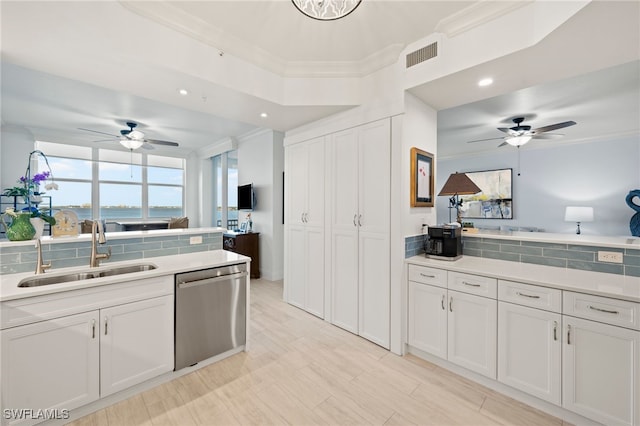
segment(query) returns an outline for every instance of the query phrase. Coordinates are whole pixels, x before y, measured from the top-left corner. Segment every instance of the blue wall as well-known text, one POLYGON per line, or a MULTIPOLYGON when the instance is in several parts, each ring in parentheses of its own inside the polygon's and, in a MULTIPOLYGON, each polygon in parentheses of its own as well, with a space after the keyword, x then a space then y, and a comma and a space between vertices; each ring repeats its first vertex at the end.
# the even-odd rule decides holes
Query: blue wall
MULTIPOLYGON (((634 212, 625 204, 625 198, 630 190, 640 188, 640 134, 619 139, 563 144, 561 139, 554 141, 552 146, 548 141, 532 141, 520 149, 520 167, 518 171, 518 149, 506 146, 484 155, 446 159, 437 159, 436 193, 438 193, 451 173, 508 168, 513 168, 513 220, 492 219, 467 219, 477 226, 530 227, 543 228, 546 232, 563 233, 575 233, 575 223, 564 222, 564 211, 566 206, 592 206, 594 210, 594 222, 582 224, 583 234, 614 236, 630 235, 629 222, 634 212)), ((447 197, 437 197, 436 203, 438 223, 448 222, 447 197)))

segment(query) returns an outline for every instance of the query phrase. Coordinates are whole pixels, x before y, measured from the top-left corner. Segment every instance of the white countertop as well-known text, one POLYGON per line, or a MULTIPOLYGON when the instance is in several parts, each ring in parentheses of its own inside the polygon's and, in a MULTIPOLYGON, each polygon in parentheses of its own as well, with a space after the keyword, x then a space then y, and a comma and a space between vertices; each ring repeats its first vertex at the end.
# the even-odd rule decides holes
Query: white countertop
POLYGON ((640 250, 640 238, 629 236, 608 236, 577 234, 569 234, 538 232, 507 231, 475 229, 474 233, 468 232, 463 232, 463 237, 476 238, 487 238, 511 240, 531 241, 564 244, 579 245, 598 246, 616 248, 627 248, 640 250))
POLYGON ((404 260, 407 263, 496 278, 584 293, 621 299, 640 303, 640 277, 636 277, 540 265, 483 258, 472 256, 463 256, 460 260, 450 261, 427 258, 423 255, 418 255, 404 260))
POLYGON ((99 268, 78 267, 64 268, 48 271, 42 276, 57 275, 63 275, 80 271, 108 269, 110 267, 149 263, 154 264, 157 268, 153 270, 84 280, 58 284, 47 285, 35 287, 18 287, 18 284, 22 279, 35 276, 33 272, 11 274, 0 276, 0 301, 6 301, 92 287, 107 285, 122 282, 167 275, 242 262, 251 261, 249 257, 223 250, 210 251, 148 258, 129 261, 111 262, 105 261, 99 268))
MULTIPOLYGON (((137 231, 115 232, 105 232, 107 241, 123 239, 127 239, 147 237, 185 235, 212 233, 224 233, 228 229, 219 227, 203 227, 199 228, 184 228, 137 231)), ((76 242, 91 241, 91 233, 84 233, 73 236, 58 236, 60 237, 45 236, 41 237, 41 243, 46 244, 67 243, 76 242)), ((7 247, 13 247, 21 245, 29 245, 33 246, 36 240, 16 241, 11 241, 5 240, 0 242, 0 249, 7 247)))

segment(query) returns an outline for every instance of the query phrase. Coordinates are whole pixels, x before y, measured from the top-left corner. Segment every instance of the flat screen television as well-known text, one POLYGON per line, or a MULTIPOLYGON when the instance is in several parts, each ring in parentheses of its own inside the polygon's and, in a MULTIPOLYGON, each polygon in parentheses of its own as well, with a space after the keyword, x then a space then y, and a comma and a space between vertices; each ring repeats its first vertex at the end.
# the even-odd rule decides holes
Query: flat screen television
POLYGON ((247 184, 238 186, 237 201, 238 199, 238 210, 250 211, 254 210, 255 204, 255 197, 254 193, 253 184, 247 184))

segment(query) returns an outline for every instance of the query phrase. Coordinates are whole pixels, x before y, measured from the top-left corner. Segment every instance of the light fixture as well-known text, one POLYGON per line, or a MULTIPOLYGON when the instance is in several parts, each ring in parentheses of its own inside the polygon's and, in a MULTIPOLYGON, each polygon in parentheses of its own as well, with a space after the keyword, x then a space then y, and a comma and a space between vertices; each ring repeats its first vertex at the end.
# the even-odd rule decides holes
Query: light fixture
POLYGON ((188 95, 189 92, 185 89, 179 89, 178 92, 180 95, 184 96, 188 95))
POLYGON ((143 140, 144 138, 144 133, 140 131, 136 130, 133 130, 126 135, 126 136, 128 139, 139 140, 143 140))
POLYGON ((457 197, 460 195, 469 195, 481 192, 481 189, 464 173, 459 173, 457 172, 450 175, 443 187, 438 195, 443 196, 447 195, 451 196, 449 200, 449 222, 451 222, 451 209, 455 208, 457 212, 456 219, 458 223, 461 223, 460 212, 460 208, 462 205, 462 201, 457 197))
POLYGON ((483 87, 493 84, 493 79, 491 78, 484 78, 478 81, 478 86, 483 87))
POLYGON ((144 140, 134 139, 128 139, 124 138, 120 140, 120 144, 126 148, 130 150, 134 150, 139 148, 144 144, 144 140))
POLYGON ((576 234, 581 234, 580 225, 581 222, 592 222, 594 218, 594 212, 593 207, 585 207, 567 206, 565 212, 565 221, 570 222, 577 222, 577 227, 576 234))
POLYGON ((324 21, 334 20, 342 18, 350 14, 358 7, 362 0, 292 0, 292 2, 299 11, 311 18, 324 21))
POLYGON ((518 147, 523 145, 527 143, 530 139, 531 140, 532 136, 528 135, 520 135, 518 136, 510 136, 505 138, 505 142, 506 142, 510 145, 518 147))
POLYGON ((269 115, 265 112, 262 112, 260 115, 261 118, 267 118, 268 116, 269 115))

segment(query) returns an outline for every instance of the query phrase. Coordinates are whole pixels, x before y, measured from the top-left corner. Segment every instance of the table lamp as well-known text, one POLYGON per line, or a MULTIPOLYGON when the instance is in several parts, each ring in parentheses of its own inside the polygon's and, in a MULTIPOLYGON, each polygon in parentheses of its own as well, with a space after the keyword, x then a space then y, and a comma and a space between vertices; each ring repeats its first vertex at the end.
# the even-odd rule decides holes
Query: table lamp
POLYGON ((571 206, 567 206, 565 212, 565 221, 570 222, 577 222, 577 227, 576 234, 581 234, 580 225, 581 222, 592 222, 594 218, 594 214, 593 207, 585 207, 571 206))
POLYGON ((450 175, 443 187, 438 195, 443 196, 447 195, 451 196, 449 200, 449 222, 451 222, 451 209, 455 208, 457 212, 456 221, 461 224, 460 209, 462 202, 458 196, 461 195, 469 195, 481 192, 481 189, 464 173, 459 173, 457 172, 450 175))

